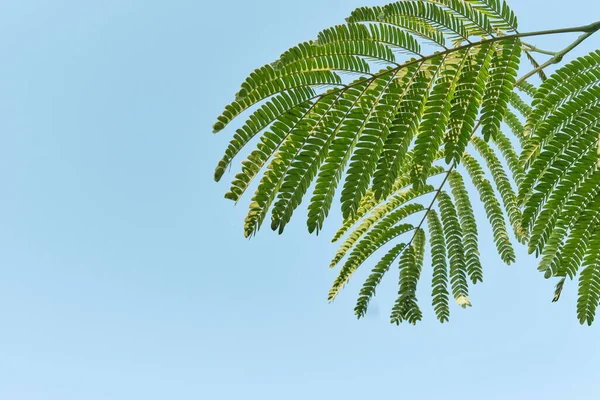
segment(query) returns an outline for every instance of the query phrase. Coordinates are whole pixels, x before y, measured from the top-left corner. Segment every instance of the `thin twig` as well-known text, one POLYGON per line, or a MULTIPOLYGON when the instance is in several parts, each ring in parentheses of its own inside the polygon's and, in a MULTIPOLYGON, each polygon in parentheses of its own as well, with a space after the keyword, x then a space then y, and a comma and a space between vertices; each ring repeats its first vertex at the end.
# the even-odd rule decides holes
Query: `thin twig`
POLYGON ((545 50, 524 42, 522 42, 523 45, 527 47, 527 51, 537 52, 538 53, 553 56, 554 56, 559 52, 553 51, 545 50))
MULTIPOLYGON (((581 35, 571 44, 555 54, 555 55, 543 64, 529 72, 516 81, 515 86, 519 84, 527 79, 536 73, 542 70, 551 65, 561 62, 564 56, 571 51, 585 40, 596 32, 596 30, 591 31, 587 31, 581 35)), ((597 26, 600 28, 600 25, 597 26)))

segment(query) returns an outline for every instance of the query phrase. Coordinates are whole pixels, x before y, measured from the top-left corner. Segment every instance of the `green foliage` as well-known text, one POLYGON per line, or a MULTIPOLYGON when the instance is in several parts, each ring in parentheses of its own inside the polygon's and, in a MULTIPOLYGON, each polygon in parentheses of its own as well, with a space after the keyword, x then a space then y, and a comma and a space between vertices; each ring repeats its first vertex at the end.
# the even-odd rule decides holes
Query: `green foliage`
POLYGON ((376 288, 382 280, 383 276, 389 269, 391 265, 406 246, 404 243, 399 243, 390 250, 376 265, 364 284, 360 292, 355 309, 355 313, 358 318, 365 317, 367 310, 369 301, 375 294, 376 288))
POLYGON ((422 319, 422 313, 418 305, 416 296, 417 284, 421 273, 423 261, 423 255, 425 243, 425 234, 420 229, 415 232, 413 245, 409 247, 405 250, 400 258, 399 267, 399 288, 398 297, 392 309, 391 316, 391 322, 397 324, 406 321, 414 325, 422 319))
POLYGON ((510 239, 501 207, 495 195, 492 185, 488 179, 484 177, 484 171, 481 165, 470 155, 466 154, 464 158, 464 164, 472 180, 473 184, 479 193, 482 202, 484 206, 489 221, 492 226, 493 236, 498 251, 502 259, 505 263, 510 264, 515 261, 515 254, 510 239))
POLYGON ((442 191, 438 197, 444 235, 447 242, 450 271, 449 271, 452 293, 456 301, 462 305, 470 304, 468 297, 467 269, 465 258, 464 245, 462 241, 463 231, 460 225, 456 209, 449 195, 442 191), (462 301, 466 301, 466 303, 460 303, 462 301))
POLYGON ((500 125, 506 112, 513 88, 516 82, 516 78, 521 52, 521 45, 519 39, 498 42, 499 48, 494 55, 492 61, 489 84, 486 87, 483 100, 483 106, 481 118, 483 136, 487 140, 495 135, 500 129, 500 125))
POLYGON ((582 261, 584 269, 581 274, 579 285, 577 308, 578 317, 581 324, 587 323, 590 326, 594 320, 596 310, 600 301, 600 270, 600 232, 595 231, 593 239, 585 253, 585 257, 582 261))
POLYGON ((521 161, 526 167, 526 174, 520 186, 519 197, 523 204, 523 226, 531 232, 529 250, 543 256, 538 267, 548 277, 576 279, 579 269, 583 268, 579 280, 578 316, 581 323, 592 324, 600 294, 598 283, 598 230, 600 214, 600 174, 598 170, 598 136, 600 125, 600 52, 596 51, 586 56, 579 58, 559 69, 540 86, 532 103, 533 109, 527 121, 527 129, 532 136, 523 152, 521 161))
POLYGON ((522 215, 517 203, 517 197, 513 189, 509 178, 500 161, 492 149, 485 141, 478 137, 473 137, 472 142, 485 161, 491 173, 493 179, 503 201, 504 208, 507 213, 516 237, 522 240, 523 236, 523 232, 520 225, 522 215))
POLYGON ((432 277, 432 304, 435 310, 436 315, 439 321, 443 323, 449 321, 450 309, 449 310, 448 273, 446 242, 442 225, 435 210, 431 210, 427 215, 428 221, 428 226, 431 238, 431 247, 433 274, 432 277))
POLYGON ((360 290, 354 313, 363 318, 379 284, 394 263, 399 260, 398 298, 391 311, 391 322, 416 324, 423 316, 415 294, 424 265, 432 265, 432 306, 441 323, 450 320, 450 292, 460 307, 470 306, 469 285, 483 281, 483 267, 479 258, 478 220, 463 175, 468 174, 491 225, 492 236, 501 259, 509 265, 516 260, 511 235, 541 257, 539 269, 548 277, 561 277, 553 300, 558 300, 567 276, 574 279, 581 269, 577 315, 582 323, 592 323, 599 300, 600 173, 598 169, 598 141, 600 109, 600 51, 575 60, 547 78, 542 69, 561 60, 566 53, 598 29, 600 25, 524 34, 517 32, 517 19, 504 0, 401 0, 385 6, 363 7, 352 12, 344 24, 325 29, 313 40, 292 47, 272 63, 253 71, 213 126, 216 133, 245 111, 254 108, 234 135, 214 173, 218 182, 236 157, 249 150, 225 197, 237 203, 251 186, 254 190, 243 230, 247 237, 256 234, 270 213, 272 229, 281 234, 306 197, 308 232, 320 233, 333 206, 339 201, 343 222, 332 241, 345 237, 330 266, 342 265, 328 295, 331 302, 359 268, 381 250, 382 254, 360 290), (561 32, 585 32, 579 40, 542 65, 532 55, 535 47, 522 43, 521 38, 561 32), (520 79, 516 79, 523 53, 535 69, 520 79), (544 80, 539 89, 524 79, 537 73, 544 80), (426 241, 431 245, 431 262, 424 260, 426 241))
POLYGON ((495 47, 489 43, 481 46, 476 55, 471 58, 465 68, 456 88, 456 96, 452 99, 451 110, 451 118, 449 122, 445 143, 445 159, 448 164, 453 160, 459 160, 464 152, 475 129, 479 108, 481 104, 489 75, 490 62, 495 51, 495 47))
POLYGON ((458 172, 454 171, 449 174, 449 182, 453 195, 456 200, 456 207, 462 233, 464 251, 466 267, 469 276, 474 284, 483 281, 483 273, 481 264, 479 259, 478 240, 478 236, 477 227, 473 210, 462 176, 458 172))

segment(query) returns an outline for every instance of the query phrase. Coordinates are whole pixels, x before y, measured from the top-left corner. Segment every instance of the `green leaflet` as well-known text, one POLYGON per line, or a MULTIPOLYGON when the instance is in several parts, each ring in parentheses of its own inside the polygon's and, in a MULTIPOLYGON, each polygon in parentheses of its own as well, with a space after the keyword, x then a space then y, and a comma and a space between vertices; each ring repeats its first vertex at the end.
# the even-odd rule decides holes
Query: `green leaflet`
POLYGON ((492 139, 492 141, 496 146, 502 155, 508 166, 514 180, 518 187, 521 183, 524 178, 524 171, 523 167, 519 161, 519 157, 514 148, 510 140, 503 132, 499 131, 492 139))
POLYGON ((417 286, 422 268, 424 247, 425 243, 425 236, 423 230, 418 230, 415 234, 413 245, 404 250, 399 263, 399 288, 398 297, 392 309, 390 318, 392 323, 399 325, 402 322, 406 321, 414 325, 422 319, 422 314, 417 303, 416 292, 417 286))
POLYGON ((315 94, 311 88, 303 88, 294 90, 279 95, 263 105, 252 114, 241 128, 237 130, 232 140, 225 151, 225 155, 216 168, 214 176, 216 181, 220 180, 225 171, 229 166, 234 158, 240 151, 254 136, 275 121, 280 122, 285 121, 287 116, 286 113, 294 114, 295 112, 289 110, 308 108, 310 105, 309 101, 315 94))
POLYGON ((483 104, 481 119, 483 135, 486 141, 500 130, 500 125, 505 115, 510 97, 516 80, 517 72, 519 65, 521 50, 521 42, 517 39, 511 39, 503 41, 497 42, 497 50, 492 60, 490 74, 488 84, 485 91, 482 104, 483 104))
POLYGON ((473 157, 466 153, 463 158, 465 168, 471 177, 473 183, 480 195, 480 197, 491 225, 494 239, 497 249, 502 259, 505 263, 510 264, 515 261, 515 253, 509 238, 501 208, 498 201, 495 196, 493 188, 490 182, 484 177, 484 173, 482 167, 473 157))
POLYGON ((536 128, 524 148, 521 157, 521 162, 526 168, 530 168, 526 177, 522 191, 524 194, 530 189, 531 177, 535 175, 539 170, 539 164, 547 161, 547 157, 540 160, 541 149, 545 146, 551 147, 550 142, 554 140, 555 136, 565 129, 568 129, 571 123, 580 124, 588 120, 590 112, 593 116, 597 111, 600 100, 600 87, 595 86, 574 97, 570 97, 557 109, 556 113, 550 115, 536 128))
POLYGON ((432 279, 432 303, 438 320, 443 323, 449 321, 450 310, 449 309, 449 295, 447 287, 448 283, 448 270, 446 256, 446 244, 442 225, 439 219, 436 211, 432 209, 427 215, 427 219, 430 236, 433 272, 432 279))
POLYGON ((432 80, 424 71, 420 71, 412 77, 412 81, 407 83, 406 95, 402 99, 392 122, 374 173, 373 188, 377 200, 385 199, 393 190, 393 184, 401 174, 402 167, 406 165, 408 149, 418 129, 424 109, 424 103, 427 98, 426 93, 432 80))
POLYGON ((585 56, 578 58, 567 65, 559 69, 545 82, 541 86, 536 92, 532 105, 534 108, 533 112, 529 115, 527 126, 533 132, 540 123, 544 121, 546 117, 554 113, 558 107, 567 99, 575 96, 591 85, 597 84, 600 65, 600 51, 597 50, 585 56))
POLYGON ((390 24, 412 34, 442 46, 445 45, 444 33, 433 25, 428 22, 425 18, 411 16, 414 12, 414 4, 406 2, 404 3, 396 3, 396 6, 390 5, 382 7, 377 6, 373 7, 363 7, 353 11, 347 21, 351 23, 366 22, 373 22, 390 24))
POLYGON ((273 209, 273 214, 271 226, 273 230, 278 230, 281 234, 290 220, 293 212, 300 204, 317 172, 320 165, 324 162, 332 142, 335 138, 345 119, 361 99, 368 87, 367 83, 359 81, 359 85, 350 87, 338 96, 332 105, 321 118, 319 122, 309 134, 302 148, 286 172, 281 186, 277 195, 277 201, 273 209))
POLYGON ((517 30, 517 19, 505 2, 489 1, 473 1, 441 0, 439 1, 400 1, 385 6, 363 7, 354 11, 348 19, 348 22, 381 22, 397 26, 416 35, 445 47, 445 38, 454 41, 475 36, 491 36, 502 30, 517 30))
POLYGON ((575 277, 579 268, 583 263, 585 255, 588 251, 589 246, 593 246, 591 240, 594 233, 597 228, 600 218, 600 197, 597 197, 581 215, 570 231, 561 252, 561 262, 558 274, 560 276, 568 275, 572 279, 575 277))
POLYGON ((396 2, 384 7, 384 13, 393 19, 407 19, 417 21, 421 23, 430 24, 446 34, 447 37, 452 40, 467 39, 470 34, 463 22, 455 15, 451 11, 430 2, 396 2))
POLYGON ((552 302, 556 302, 560 299, 566 278, 562 277, 556 285, 555 287, 555 291, 552 302))
POLYGON ((492 25, 487 15, 476 8, 466 1, 456 0, 437 0, 436 3, 440 3, 451 10, 464 21, 469 31, 470 35, 475 35, 486 36, 489 34, 493 34, 495 29, 492 25))
POLYGON ((465 260, 465 254, 462 240, 463 232, 459 222, 458 214, 450 196, 443 191, 438 194, 438 202, 443 226, 443 230, 447 245, 450 269, 450 281, 453 295, 455 300, 464 307, 471 304, 468 301, 468 295, 467 268, 465 260))
MULTIPOLYGON (((361 97, 359 103, 353 107, 344 119, 331 145, 327 156, 317 176, 315 189, 309 207, 309 215, 316 216, 315 226, 320 227, 330 208, 339 182, 350 158, 359 139, 367 127, 368 122, 376 109, 395 75, 394 71, 389 71, 388 76, 380 77, 372 83, 361 97)), ((346 208, 342 210, 345 217, 352 213, 352 209, 346 201, 346 208)))
MULTIPOLYGON (((585 106, 581 101, 574 101, 569 104, 568 111, 558 115, 567 115, 569 120, 560 123, 551 130, 562 131, 552 134, 552 138, 530 165, 526 175, 520 186, 519 196, 525 204, 523 219, 525 224, 529 225, 531 221, 539 212, 543 203, 547 200, 551 190, 560 182, 579 158, 583 157, 591 151, 596 151, 598 139, 596 130, 600 123, 600 99, 585 106)), ((600 95, 600 87, 596 87, 594 91, 600 95)), ((589 99, 588 92, 582 96, 589 99)))
MULTIPOLYGON (((512 134, 519 140, 521 146, 526 146, 528 139, 525 135, 525 129, 518 117, 510 109, 507 110, 503 120, 510 129, 512 134)), ((499 130, 495 133, 498 134, 499 130)))
MULTIPOLYGON (((340 48, 345 50, 344 54, 361 55, 370 58, 393 62, 397 61, 392 49, 400 49, 408 51, 415 54, 419 54, 421 49, 419 42, 410 34, 402 30, 392 26, 386 25, 374 25, 368 26, 360 24, 349 24, 347 25, 339 25, 325 30, 318 34, 318 38, 313 47, 327 54, 331 49, 340 48)), ((294 58, 287 51, 281 59, 288 62, 294 58)))
POLYGON ((359 135, 355 150, 350 160, 347 175, 341 195, 342 211, 344 218, 356 213, 360 201, 366 192, 376 168, 378 159, 384 148, 384 144, 390 132, 390 123, 397 113, 401 103, 409 91, 415 77, 418 73, 420 65, 414 64, 400 71, 404 76, 390 80, 388 85, 384 89, 371 113, 367 114, 363 124, 364 128, 359 135))
POLYGON ((413 166, 411 173, 413 184, 418 187, 424 184, 428 171, 431 167, 441 145, 443 141, 444 134, 450 115, 451 106, 460 73, 467 59, 468 51, 457 53, 455 58, 449 56, 436 58, 436 62, 429 68, 434 84, 428 97, 416 140, 415 139, 413 166))
POLYGON ((250 205, 250 210, 245 222, 245 236, 248 237, 255 233, 260 227, 274 199, 282 185, 285 174, 290 167, 296 157, 313 132, 321 123, 324 117, 337 101, 339 94, 332 94, 322 98, 314 104, 309 113, 297 121, 293 128, 285 139, 276 155, 270 163, 257 189, 250 205))
POLYGON ((539 153, 541 147, 545 145, 562 128, 564 124, 573 119, 589 105, 586 101, 597 102, 597 89, 596 85, 600 76, 600 52, 596 51, 584 57, 579 58, 557 71, 540 87, 535 96, 533 102, 534 109, 529 115, 526 129, 532 137, 524 149, 521 159, 523 164, 527 166, 531 165, 539 153))
MULTIPOLYGON (((252 181, 257 175, 265 164, 269 159, 281 145, 291 132, 313 108, 313 104, 307 103, 287 112, 276 121, 271 127, 270 131, 263 135, 260 142, 255 150, 242 163, 242 171, 235 176, 231 184, 230 190, 224 197, 237 202, 245 192, 252 181)), ((224 158, 220 163, 215 172, 215 177, 220 177, 228 160, 224 158)))
MULTIPOLYGON (((316 186, 308 208, 308 217, 307 222, 309 233, 315 231, 318 233, 322 227, 324 221, 328 214, 339 179, 339 168, 337 171, 335 162, 339 161, 338 156, 352 138, 349 135, 348 130, 352 131, 353 127, 348 128, 348 121, 365 100, 363 98, 370 89, 373 84, 366 84, 360 87, 352 87, 348 90, 355 96, 349 101, 341 101, 341 107, 346 107, 343 117, 334 124, 330 124, 332 132, 327 143, 326 154, 323 154, 323 159, 319 159, 319 167, 324 164, 319 173, 316 186)), ((316 169, 310 176, 310 182, 317 173, 316 169)))
POLYGON ((405 196, 399 196, 392 202, 387 204, 374 212, 370 217, 365 219, 349 236, 340 247, 334 258, 330 264, 330 268, 334 268, 337 264, 367 231, 369 233, 366 239, 371 240, 375 239, 380 236, 397 223, 409 216, 425 209, 421 204, 415 203, 405 205, 397 208, 393 211, 389 211, 398 205, 403 204, 419 196, 433 191, 432 186, 425 190, 417 192, 410 189, 402 194, 405 196), (373 229, 368 231, 374 225, 373 229))
POLYGON ((517 204, 517 197, 512 187, 510 180, 495 153, 485 141, 478 137, 473 137, 472 142, 474 146, 485 161, 503 201, 505 209, 507 213, 515 235, 521 242, 524 238, 525 234, 521 226, 521 211, 517 204))
MULTIPOLYGON (((425 231, 422 229, 418 229, 415 233, 413 240, 413 245, 415 249, 415 259, 417 264, 421 269, 423 265, 425 253, 426 237, 425 231)), ((414 291, 416 291, 416 281, 414 284, 414 291)))
POLYGON ((596 230, 583 260, 583 270, 580 277, 577 306, 577 310, 578 318, 581 324, 586 324, 590 325, 593 323, 597 308, 600 301, 600 231, 596 230))
POLYGON ((373 39, 390 46, 394 49, 405 50, 415 54, 415 55, 419 55, 421 51, 421 47, 416 38, 412 35, 394 26, 381 24, 382 25, 370 25, 369 27, 371 35, 373 39))
MULTIPOLYGON (((236 96, 236 100, 228 105, 223 112, 217 119, 218 120, 213 127, 214 132, 220 131, 236 117, 247 109, 265 99, 277 94, 285 92, 289 90, 304 88, 314 86, 343 86, 342 81, 340 76, 334 72, 330 71, 311 71, 282 76, 273 76, 269 73, 269 80, 265 80, 260 83, 256 83, 252 80, 254 87, 248 90, 244 89, 236 96)), ((281 75, 277 72, 276 75, 281 75)))
POLYGON ((487 81, 490 64, 495 49, 492 44, 487 43, 481 46, 476 54, 472 56, 458 80, 455 97, 452 100, 451 110, 449 122, 445 140, 445 155, 446 163, 449 164, 454 161, 459 163, 462 155, 469 142, 474 130, 485 87, 487 81))
POLYGON ((521 96, 516 92, 512 91, 509 100, 509 104, 515 108, 522 115, 526 118, 531 114, 533 110, 531 106, 525 102, 521 96))
POLYGON ((466 2, 471 4, 473 8, 474 8, 485 14, 491 22, 495 29, 499 29, 509 31, 516 31, 518 26, 517 17, 504 0, 466 0, 466 2))
POLYGON ((371 191, 365 194, 357 211, 353 216, 344 220, 341 227, 337 231, 330 241, 333 243, 339 240, 343 236, 345 235, 347 231, 378 204, 378 203, 375 199, 374 193, 371 191))
POLYGON ((352 53, 353 49, 341 45, 322 47, 307 43, 301 43, 297 48, 294 58, 291 57, 285 65, 283 61, 277 62, 282 66, 278 68, 282 74, 288 74, 313 71, 331 71, 361 74, 370 74, 371 67, 365 58, 352 53))
MULTIPOLYGON (((539 246, 538 254, 543 254, 537 269, 545 273, 545 277, 557 276, 560 274, 565 275, 564 271, 558 272, 562 267, 562 251, 564 243, 575 223, 579 220, 581 216, 591 205, 600 193, 600 172, 595 171, 586 182, 581 182, 575 192, 568 200, 560 213, 555 211, 556 220, 555 224, 545 231, 545 236, 539 246)), ((533 241, 534 235, 531 236, 533 241)))
MULTIPOLYGON (((410 180, 408 176, 401 175, 396 181, 393 186, 392 191, 395 195, 390 196, 387 202, 383 204, 383 200, 376 200, 372 190, 365 195, 357 212, 354 216, 345 220, 341 227, 336 233, 332 240, 333 243, 340 238, 354 225, 369 212, 373 211, 373 215, 365 219, 361 225, 366 223, 370 223, 369 227, 375 222, 392 210, 408 201, 420 196, 434 191, 433 187, 428 185, 421 189, 415 190, 412 188, 406 189, 410 184, 410 180)), ((430 172, 429 177, 433 177, 445 172, 444 168, 440 166, 434 166, 430 172)))
MULTIPOLYGON (((579 188, 591 178, 596 169, 595 162, 597 158, 594 151, 590 151, 586 156, 576 161, 566 175, 549 195, 547 201, 543 206, 534 221, 528 219, 523 222, 532 222, 531 235, 529 246, 530 252, 534 252, 541 253, 549 237, 560 219, 560 212, 577 192, 579 188)), ((531 208, 527 209, 528 216, 531 215, 531 208)))
POLYGON ((380 234, 374 232, 373 237, 367 237, 358 244, 350 254, 348 259, 340 271, 330 290, 328 298, 330 301, 334 300, 340 290, 348 281, 352 275, 369 256, 391 240, 398 236, 415 229, 411 224, 401 224, 391 228, 380 234))
POLYGON ((382 280, 383 276, 389 269, 391 265, 406 246, 404 243, 400 243, 392 248, 377 264, 373 269, 360 291, 354 311, 359 319, 365 316, 370 300, 375 294, 376 288, 382 280))
POLYGON ((533 68, 537 70, 537 74, 542 82, 544 82, 547 78, 547 76, 539 62, 533 57, 530 50, 528 49, 523 49, 524 52, 526 57, 530 63, 533 67, 533 68))
POLYGON ((462 236, 464 251, 466 267, 469 277, 474 284, 483 281, 483 277, 482 268, 479 257, 478 242, 478 236, 477 227, 473 210, 462 176, 458 172, 454 171, 449 176, 448 181, 452 190, 452 193, 456 203, 456 208, 462 232, 462 236))
POLYGON ((426 238, 425 232, 421 229, 416 231, 413 240, 413 246, 415 250, 415 268, 402 271, 404 275, 402 278, 404 286, 402 290, 406 296, 405 299, 406 304, 404 314, 404 319, 414 325, 422 319, 422 314, 418 304, 418 300, 416 294, 419 280, 424 261, 426 238))
POLYGON ((521 81, 516 85, 516 89, 532 97, 535 97, 537 92, 537 88, 532 84, 526 81, 521 81))
POLYGON ((230 191, 224 197, 237 202, 246 191, 253 180, 259 173, 267 162, 280 147, 293 131, 297 129, 304 122, 304 118, 308 116, 315 108, 316 103, 307 103, 298 106, 281 117, 271 126, 270 130, 263 135, 257 147, 242 163, 242 170, 234 178, 231 183, 230 191))
POLYGON ((339 52, 343 54, 351 54, 365 56, 367 58, 395 63, 396 58, 391 48, 373 39, 368 28, 362 25, 339 25, 325 30, 319 33, 316 43, 320 49, 324 49, 325 52, 339 52))
MULTIPOLYGON (((334 42, 325 45, 319 45, 314 42, 303 42, 283 53, 280 58, 271 65, 276 73, 271 79, 276 79, 281 76, 302 72, 321 71, 334 71, 364 73, 366 74, 370 72, 370 66, 365 58, 380 58, 386 61, 393 62, 396 60, 390 52, 385 50, 380 44, 375 44, 366 48, 361 48, 358 46, 352 46, 351 40, 334 42)), ((368 41, 375 40, 367 36, 363 39, 368 41)))

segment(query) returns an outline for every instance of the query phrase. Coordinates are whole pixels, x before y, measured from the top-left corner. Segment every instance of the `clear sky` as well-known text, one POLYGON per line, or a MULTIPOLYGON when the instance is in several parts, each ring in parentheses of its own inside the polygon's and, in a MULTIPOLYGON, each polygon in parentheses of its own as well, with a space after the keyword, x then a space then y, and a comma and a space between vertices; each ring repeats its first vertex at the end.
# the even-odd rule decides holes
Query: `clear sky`
MULTIPOLYGON (((327 289, 337 273, 326 267, 336 247, 328 241, 340 218, 333 217, 321 237, 308 236, 303 219, 297 217, 281 238, 266 229, 250 242, 241 235, 248 198, 235 207, 223 197, 228 183, 214 184, 211 173, 234 129, 212 136, 211 124, 249 71, 272 60, 291 45, 313 38, 319 30, 342 21, 355 6, 384 3, 364 0, 243 1, 146 0, 64 1, 21 0, 0 2, 0 330, 0 399, 22 400, 175 399, 456 399, 589 399, 598 396, 600 323, 591 328, 579 326, 575 313, 576 283, 569 284, 559 304, 550 304, 554 285, 536 272, 536 262, 519 247, 517 265, 503 266, 484 227, 480 241, 486 280, 471 291, 472 309, 452 308, 451 323, 439 325, 430 309, 427 282, 419 288, 425 320, 417 326, 391 326, 387 318, 395 293, 395 273, 388 275, 367 318, 357 322, 351 309, 367 269, 361 271, 333 305, 326 302, 327 289)), ((522 31, 583 25, 600 19, 598 0, 512 0, 522 31)), ((562 48, 573 36, 535 41, 541 47, 562 48)), ((568 58, 600 47, 600 36, 594 36, 568 58)))

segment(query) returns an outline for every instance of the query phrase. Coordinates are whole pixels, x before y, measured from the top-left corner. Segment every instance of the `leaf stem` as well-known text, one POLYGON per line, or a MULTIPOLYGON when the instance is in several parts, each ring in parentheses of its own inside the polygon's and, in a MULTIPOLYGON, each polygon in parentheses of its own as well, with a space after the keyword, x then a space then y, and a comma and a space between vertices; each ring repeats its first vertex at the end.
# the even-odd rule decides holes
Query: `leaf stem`
POLYGON ((527 47, 526 51, 536 52, 542 54, 554 56, 558 53, 554 51, 544 50, 539 48, 528 43, 523 42, 521 43, 527 47))
POLYGON ((519 79, 517 80, 516 85, 524 81, 536 73, 542 70, 551 65, 561 62, 565 55, 571 51, 575 48, 585 40, 596 32, 600 27, 600 23, 592 24, 592 26, 596 26, 596 30, 583 31, 586 32, 579 36, 576 40, 566 47, 560 51, 554 54, 555 55, 543 64, 529 72, 519 79))

